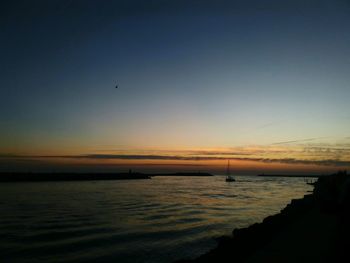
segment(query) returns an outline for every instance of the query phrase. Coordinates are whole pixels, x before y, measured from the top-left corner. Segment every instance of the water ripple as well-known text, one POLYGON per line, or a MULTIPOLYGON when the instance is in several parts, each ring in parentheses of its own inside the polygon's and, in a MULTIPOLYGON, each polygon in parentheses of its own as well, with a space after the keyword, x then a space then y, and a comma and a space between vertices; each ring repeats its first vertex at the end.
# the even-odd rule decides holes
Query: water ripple
POLYGON ((0 262, 43 262, 56 261, 57 257, 62 262, 161 262, 169 262, 185 257, 195 257, 216 245, 214 238, 231 232, 234 227, 242 227, 260 221, 268 215, 276 213, 292 199, 301 197, 312 187, 305 185, 302 179, 288 178, 279 178, 237 177, 237 182, 228 185, 220 175, 213 177, 156 177, 151 180, 129 181, 65 182, 0 184, 0 210, 3 214, 0 218, 0 262))

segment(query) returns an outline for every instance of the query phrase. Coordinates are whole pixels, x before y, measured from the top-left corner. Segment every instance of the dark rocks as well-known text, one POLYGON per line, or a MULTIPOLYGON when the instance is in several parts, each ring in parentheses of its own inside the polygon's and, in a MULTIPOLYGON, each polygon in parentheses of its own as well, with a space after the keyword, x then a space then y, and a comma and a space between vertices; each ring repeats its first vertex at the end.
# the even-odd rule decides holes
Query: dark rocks
MULTIPOLYGON (((292 200, 280 213, 275 215, 266 217, 262 223, 256 223, 246 228, 234 229, 231 237, 219 239, 218 247, 194 260, 184 260, 179 262, 243 262, 262 247, 270 242, 278 235, 283 236, 284 231, 297 221, 304 222, 305 216, 313 211, 319 211, 312 214, 316 221, 322 213, 330 213, 338 218, 337 239, 333 243, 337 244, 332 249, 335 255, 331 254, 331 258, 337 260, 346 255, 347 250, 346 246, 347 240, 350 235, 350 178, 344 170, 336 174, 328 176, 320 177, 315 185, 313 194, 306 195, 301 199, 292 200)), ((295 229, 300 232, 300 238, 303 238, 303 229, 295 229)), ((287 253, 292 253, 293 248, 285 248, 291 250, 287 253)), ((311 235, 311 240, 317 238, 311 235)))

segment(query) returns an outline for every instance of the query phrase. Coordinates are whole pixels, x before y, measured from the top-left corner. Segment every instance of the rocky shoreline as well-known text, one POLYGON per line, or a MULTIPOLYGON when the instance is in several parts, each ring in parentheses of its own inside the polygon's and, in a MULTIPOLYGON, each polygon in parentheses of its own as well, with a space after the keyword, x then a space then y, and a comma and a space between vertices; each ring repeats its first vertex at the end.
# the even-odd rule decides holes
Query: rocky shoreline
POLYGON ((246 228, 234 229, 231 236, 223 237, 218 240, 218 246, 214 249, 203 255, 195 259, 178 261, 178 263, 193 262, 298 262, 339 262, 343 256, 347 257, 347 240, 350 235, 350 176, 346 174, 346 171, 341 171, 336 174, 320 177, 316 183, 312 194, 305 195, 302 199, 293 200, 278 214, 265 218, 263 222, 254 224, 246 228))

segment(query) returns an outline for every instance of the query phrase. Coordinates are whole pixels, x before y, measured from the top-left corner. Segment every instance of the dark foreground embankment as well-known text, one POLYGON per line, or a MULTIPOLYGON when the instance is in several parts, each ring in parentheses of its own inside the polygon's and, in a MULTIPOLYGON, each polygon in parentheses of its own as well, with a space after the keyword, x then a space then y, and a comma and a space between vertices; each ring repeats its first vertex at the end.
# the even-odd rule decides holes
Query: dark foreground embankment
POLYGON ((265 218, 262 223, 256 223, 246 228, 234 229, 232 237, 222 237, 218 242, 218 247, 194 260, 183 260, 179 262, 272 262, 348 262, 348 257, 347 246, 350 235, 350 176, 346 175, 346 172, 340 172, 336 174, 319 178, 312 194, 308 195, 301 199, 294 200, 288 205, 278 214, 265 218))

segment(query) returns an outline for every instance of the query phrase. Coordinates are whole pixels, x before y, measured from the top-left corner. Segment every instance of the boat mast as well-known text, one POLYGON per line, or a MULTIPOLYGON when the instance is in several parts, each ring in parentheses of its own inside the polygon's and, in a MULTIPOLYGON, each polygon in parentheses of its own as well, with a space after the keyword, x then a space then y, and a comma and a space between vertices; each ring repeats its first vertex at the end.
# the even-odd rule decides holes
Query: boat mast
POLYGON ((230 176, 230 160, 228 160, 227 167, 227 172, 226 170, 227 176, 230 176))

